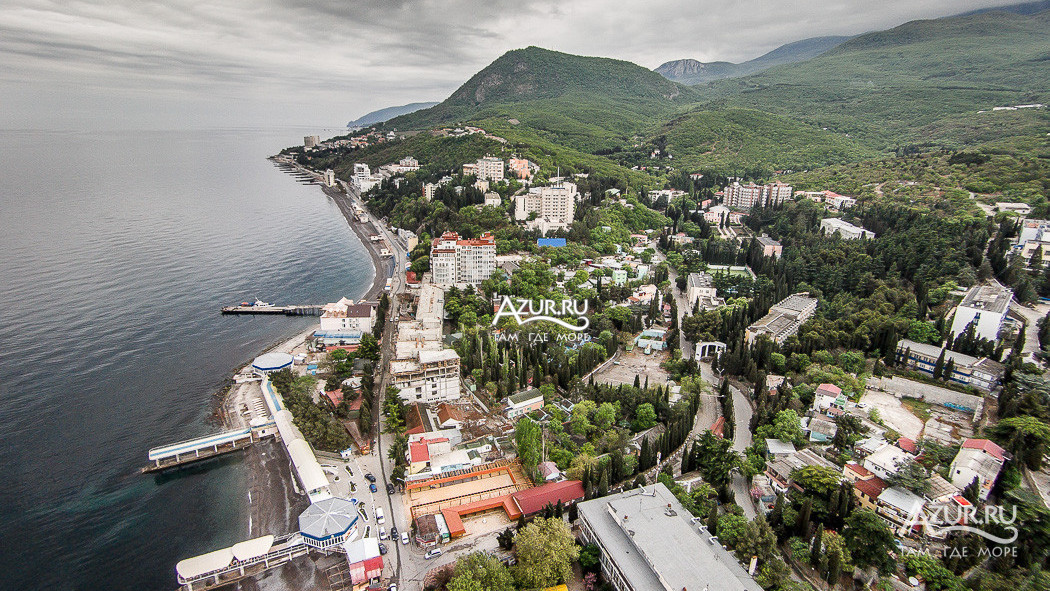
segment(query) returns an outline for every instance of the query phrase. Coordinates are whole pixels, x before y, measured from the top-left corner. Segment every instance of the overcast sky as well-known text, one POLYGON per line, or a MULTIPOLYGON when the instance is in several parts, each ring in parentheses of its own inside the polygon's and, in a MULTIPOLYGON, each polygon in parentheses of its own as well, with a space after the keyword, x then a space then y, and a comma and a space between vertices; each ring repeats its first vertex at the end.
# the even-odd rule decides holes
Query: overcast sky
POLYGON ((373 109, 412 102, 443 99, 464 81, 507 50, 534 45, 561 51, 629 60, 649 68, 677 58, 738 61, 748 60, 785 43, 813 36, 856 34, 891 27, 917 18, 934 18, 983 7, 1012 4, 1017 0, 896 0, 835 2, 830 0, 649 0, 643 3, 606 0, 242 0, 187 0, 107 2, 76 0, 4 0, 0 6, 0 128, 158 128, 275 125, 340 125, 373 109))

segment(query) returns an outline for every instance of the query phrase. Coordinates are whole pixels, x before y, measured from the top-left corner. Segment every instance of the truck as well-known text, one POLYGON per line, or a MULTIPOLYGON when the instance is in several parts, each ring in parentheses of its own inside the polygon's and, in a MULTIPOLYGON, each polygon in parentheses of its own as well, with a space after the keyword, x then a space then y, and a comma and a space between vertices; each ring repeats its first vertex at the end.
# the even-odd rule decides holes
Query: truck
POLYGON ((392 291, 392 283, 393 279, 389 277, 386 281, 386 284, 384 290, 388 292, 392 291))

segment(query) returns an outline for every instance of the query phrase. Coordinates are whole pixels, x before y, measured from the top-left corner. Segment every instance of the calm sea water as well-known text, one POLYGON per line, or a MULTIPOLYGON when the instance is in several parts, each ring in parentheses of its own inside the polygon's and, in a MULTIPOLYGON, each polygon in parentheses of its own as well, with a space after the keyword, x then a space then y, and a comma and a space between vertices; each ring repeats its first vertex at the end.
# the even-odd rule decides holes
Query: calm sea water
POLYGON ((269 344, 303 331, 317 319, 276 317, 222 317, 219 306, 254 298, 281 303, 315 303, 362 295, 374 273, 368 256, 333 204, 316 186, 300 185, 264 158, 302 140, 303 129, 107 133, 0 131, 0 541, 0 589, 174 589, 176 561, 244 539, 247 534, 245 469, 234 455, 201 472, 163 479, 138 474, 150 447, 219 430, 211 418, 212 398, 228 376, 269 344))

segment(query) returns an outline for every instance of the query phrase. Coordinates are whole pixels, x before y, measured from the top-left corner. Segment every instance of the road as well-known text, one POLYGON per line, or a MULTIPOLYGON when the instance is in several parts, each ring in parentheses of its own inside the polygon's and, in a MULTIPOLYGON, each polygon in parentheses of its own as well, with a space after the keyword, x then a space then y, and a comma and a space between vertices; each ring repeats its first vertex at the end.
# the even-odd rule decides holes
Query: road
MULTIPOLYGON (((678 322, 680 343, 679 344, 682 359, 692 360, 694 353, 694 347, 693 343, 687 340, 681 330, 682 319, 692 311, 692 307, 688 303, 686 295, 677 289, 676 283, 677 275, 673 268, 668 265, 668 276, 671 287, 671 292, 675 298, 678 314, 678 322)), ((663 254, 657 249, 653 257, 654 265, 666 260, 663 254)))
POLYGON ((1025 318, 1025 342, 1023 350, 1023 356, 1026 361, 1038 362, 1034 359, 1033 354, 1039 350, 1038 335, 1039 328, 1038 323, 1046 314, 1050 309, 1050 305, 1044 304, 1037 305, 1035 309, 1030 308, 1026 306, 1012 303, 1011 309, 1025 318))

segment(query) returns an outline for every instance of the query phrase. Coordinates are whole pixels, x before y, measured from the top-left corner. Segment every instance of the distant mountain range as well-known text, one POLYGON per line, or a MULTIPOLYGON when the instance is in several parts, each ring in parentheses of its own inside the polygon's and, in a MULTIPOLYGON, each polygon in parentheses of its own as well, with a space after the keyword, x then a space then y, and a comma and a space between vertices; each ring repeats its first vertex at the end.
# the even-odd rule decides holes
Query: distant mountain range
POLYGON ((362 127, 384 122, 395 117, 411 113, 423 109, 435 106, 439 102, 419 102, 398 106, 393 106, 373 111, 359 118, 348 123, 346 127, 362 127))
POLYGON ((705 63, 692 59, 682 59, 666 62, 654 70, 668 79, 687 85, 694 85, 717 80, 742 77, 765 70, 773 66, 809 60, 834 48, 848 40, 849 36, 828 36, 805 39, 783 45, 757 58, 737 64, 723 61, 705 63))

